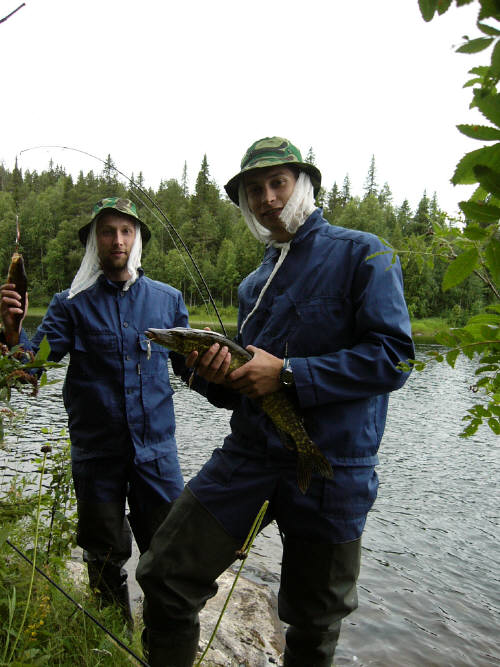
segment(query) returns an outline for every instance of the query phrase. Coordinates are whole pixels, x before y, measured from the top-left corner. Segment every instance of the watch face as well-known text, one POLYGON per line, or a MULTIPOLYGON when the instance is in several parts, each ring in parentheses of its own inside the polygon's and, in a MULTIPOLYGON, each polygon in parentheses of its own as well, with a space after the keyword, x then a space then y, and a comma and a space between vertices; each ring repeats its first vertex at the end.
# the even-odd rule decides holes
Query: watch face
POLYGON ((288 386, 294 385, 293 384, 293 373, 291 369, 289 368, 283 368, 280 373, 280 379, 283 385, 288 386))

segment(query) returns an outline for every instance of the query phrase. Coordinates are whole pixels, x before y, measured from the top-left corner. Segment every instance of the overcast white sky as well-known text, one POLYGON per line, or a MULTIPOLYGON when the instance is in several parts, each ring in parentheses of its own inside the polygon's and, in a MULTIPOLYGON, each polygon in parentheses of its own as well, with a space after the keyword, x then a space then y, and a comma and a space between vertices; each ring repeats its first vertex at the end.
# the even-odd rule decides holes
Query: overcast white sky
MULTIPOLYGON (((0 52, 1 62, 0 161, 12 169, 17 153, 21 169, 46 169, 50 158, 72 173, 102 170, 99 163, 75 153, 55 150, 20 151, 33 146, 58 144, 78 148, 103 158, 110 153, 117 167, 127 174, 143 172, 146 185, 157 188, 161 179, 180 178, 185 160, 192 189, 204 154, 208 157, 211 176, 221 186, 237 171, 243 152, 258 137, 277 135, 289 137, 304 154, 312 147, 327 190, 350 174, 352 193, 361 195, 371 158, 375 154, 378 185, 389 182, 396 206, 406 197, 414 210, 425 189, 430 197, 436 190, 440 206, 452 214, 471 191, 470 187, 453 187, 449 181, 462 154, 481 146, 457 132, 456 123, 473 122, 479 117, 469 110, 471 89, 462 89, 469 69, 486 58, 453 53, 465 34, 476 36, 477 3, 458 9, 453 7, 444 15, 425 24, 415 0, 155 0, 26 0, 26 6, 0 26, 0 52)), ((0 19, 17 7, 22 0, 0 0, 0 19)))

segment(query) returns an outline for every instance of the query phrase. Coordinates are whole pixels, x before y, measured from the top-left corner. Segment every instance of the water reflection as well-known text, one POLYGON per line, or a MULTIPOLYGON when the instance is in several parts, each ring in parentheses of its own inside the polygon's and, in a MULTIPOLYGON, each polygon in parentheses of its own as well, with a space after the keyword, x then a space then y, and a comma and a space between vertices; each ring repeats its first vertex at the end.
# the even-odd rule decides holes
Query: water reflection
MULTIPOLYGON (((380 453, 380 493, 367 524, 363 542, 363 559, 359 585, 360 607, 344 624, 335 664, 414 666, 431 665, 475 666, 500 665, 497 635, 500 606, 500 558, 497 545, 499 506, 498 478, 499 464, 497 439, 486 427, 470 439, 460 439, 461 418, 478 397, 469 391, 475 365, 467 359, 458 359, 455 372, 445 364, 435 364, 422 373, 414 373, 405 387, 392 395, 386 431, 380 453)), ((229 427, 230 412, 216 409, 174 378, 179 456, 184 475, 188 480, 221 442, 229 427)), ((42 389, 39 398, 29 403, 29 417, 17 439, 11 437, 3 454, 1 477, 7 480, 16 468, 29 466, 46 438, 40 433, 41 426, 52 426, 55 433, 66 425, 59 384, 42 389)), ((259 536, 245 570, 276 588, 279 575, 281 548, 276 528, 271 525, 259 536)), ((64 377, 64 369, 53 373, 64 377)), ((15 398, 21 404, 27 399, 15 398)))

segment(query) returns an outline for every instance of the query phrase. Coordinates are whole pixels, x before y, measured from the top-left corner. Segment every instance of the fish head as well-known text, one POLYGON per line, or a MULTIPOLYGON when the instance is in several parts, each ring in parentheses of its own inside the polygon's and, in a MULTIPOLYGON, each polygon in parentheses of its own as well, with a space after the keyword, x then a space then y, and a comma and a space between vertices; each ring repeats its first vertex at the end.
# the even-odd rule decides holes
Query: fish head
POLYGON ((149 339, 161 345, 174 349, 185 337, 185 333, 187 329, 180 327, 176 327, 178 328, 162 329, 149 328, 145 333, 149 339))

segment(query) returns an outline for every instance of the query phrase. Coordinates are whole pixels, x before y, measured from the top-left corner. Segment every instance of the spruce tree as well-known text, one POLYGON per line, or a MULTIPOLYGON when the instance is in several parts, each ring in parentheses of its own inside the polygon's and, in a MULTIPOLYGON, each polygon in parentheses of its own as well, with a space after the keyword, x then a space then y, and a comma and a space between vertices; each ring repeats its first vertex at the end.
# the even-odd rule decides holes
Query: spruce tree
POLYGON ((370 165, 366 179, 364 188, 365 192, 365 198, 371 195, 376 196, 377 192, 376 174, 375 159, 374 155, 372 155, 370 165))

